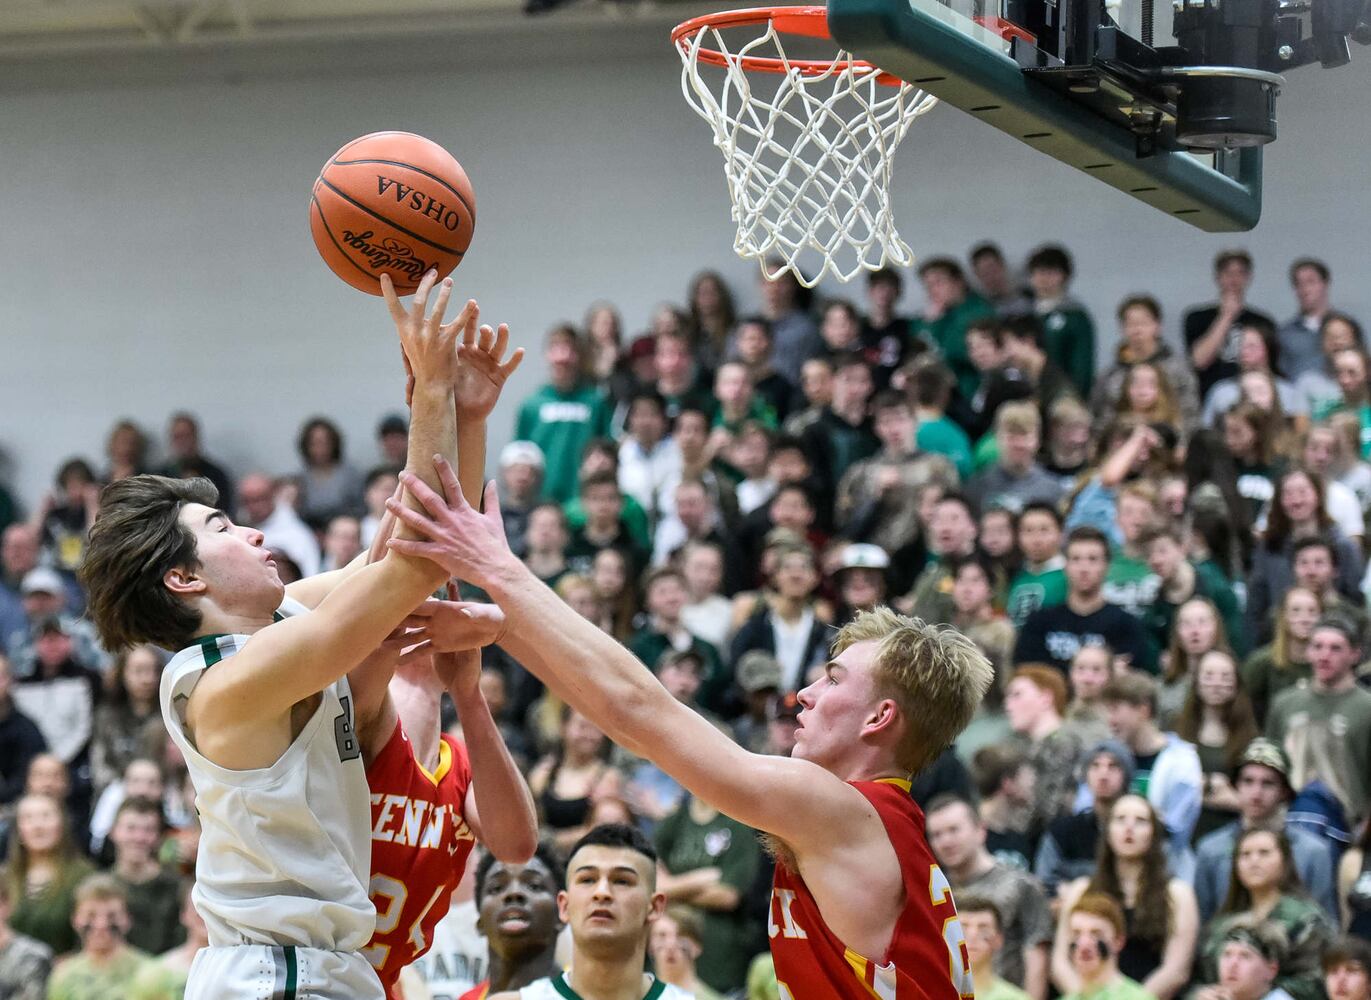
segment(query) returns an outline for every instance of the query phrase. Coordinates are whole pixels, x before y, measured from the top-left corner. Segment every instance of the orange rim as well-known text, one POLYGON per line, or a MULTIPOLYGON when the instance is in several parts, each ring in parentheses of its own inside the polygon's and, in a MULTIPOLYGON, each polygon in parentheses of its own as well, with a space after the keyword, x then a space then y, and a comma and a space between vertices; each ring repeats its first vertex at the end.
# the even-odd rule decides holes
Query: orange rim
MULTIPOLYGON (((698 33, 708 28, 718 29, 743 27, 770 23, 778 33, 822 39, 832 39, 827 24, 826 6, 795 6, 788 7, 754 8, 716 12, 696 17, 677 25, 672 31, 671 40, 682 52, 698 33)), ((781 74, 793 70, 804 76, 815 77, 850 68, 859 71, 877 70, 876 81, 882 85, 899 86, 904 82, 894 75, 881 71, 868 61, 854 59, 822 60, 794 60, 771 57, 729 57, 717 50, 701 46, 696 55, 697 62, 725 68, 735 64, 750 72, 781 74)))

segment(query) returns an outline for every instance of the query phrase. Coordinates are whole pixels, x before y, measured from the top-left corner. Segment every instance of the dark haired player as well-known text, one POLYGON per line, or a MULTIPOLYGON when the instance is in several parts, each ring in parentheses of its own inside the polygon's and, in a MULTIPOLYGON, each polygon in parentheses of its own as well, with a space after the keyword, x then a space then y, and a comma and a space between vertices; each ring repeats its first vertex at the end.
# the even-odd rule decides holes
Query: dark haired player
POLYGON ((569 971, 533 981, 520 989, 494 994, 490 1000, 596 1000, 603 997, 632 997, 636 1000, 689 1000, 691 995, 644 972, 650 927, 665 910, 665 895, 656 891, 657 854, 637 829, 619 824, 604 824, 589 831, 573 848, 566 869, 566 887, 557 895, 558 915, 571 929, 572 955, 569 971))
POLYGON ((562 865, 549 844, 541 843, 526 864, 503 863, 488 853, 482 856, 475 873, 475 897, 478 913, 477 927, 488 941, 490 959, 488 979, 463 995, 459 1000, 486 1000, 493 993, 519 990, 537 980, 556 977, 561 971, 555 956, 559 933, 563 925, 559 912, 558 896, 564 887, 562 865))

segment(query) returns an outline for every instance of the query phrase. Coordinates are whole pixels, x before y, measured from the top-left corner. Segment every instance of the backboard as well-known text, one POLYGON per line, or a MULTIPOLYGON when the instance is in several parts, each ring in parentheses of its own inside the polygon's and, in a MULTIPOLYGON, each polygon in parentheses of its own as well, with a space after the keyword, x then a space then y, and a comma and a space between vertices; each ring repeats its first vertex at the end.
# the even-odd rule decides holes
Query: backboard
MULTIPOLYGON (((1256 226, 1261 210, 1261 139, 1209 152, 1188 152, 1177 139, 1178 108, 1167 100, 1167 75, 1223 73, 1252 89, 1259 120, 1263 107, 1269 110, 1269 129, 1274 138, 1274 99, 1281 79, 1272 73, 1238 68, 1203 67, 1136 71, 1135 53, 1147 49, 1084 3, 1095 22, 1072 30, 1087 31, 1094 60, 1084 72, 1043 52, 1069 44, 1061 38, 1043 39, 1016 24, 1054 23, 1059 3, 1046 0, 827 0, 828 28, 841 47, 1032 147, 1183 222, 1210 232, 1244 231, 1256 226), (1035 15, 1023 16, 1030 3, 1039 6, 1035 15), (1014 10, 1006 11, 999 4, 1014 3, 1014 10)), ((1142 0, 1150 16, 1152 0, 1142 0)))

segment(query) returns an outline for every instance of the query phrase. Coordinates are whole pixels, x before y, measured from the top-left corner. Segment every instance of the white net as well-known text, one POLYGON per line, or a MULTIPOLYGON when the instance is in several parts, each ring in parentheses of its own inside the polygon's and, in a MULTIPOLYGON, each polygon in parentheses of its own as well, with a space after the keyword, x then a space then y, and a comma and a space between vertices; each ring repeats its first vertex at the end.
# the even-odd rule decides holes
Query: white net
POLYGON ((937 99, 842 52, 818 62, 788 58, 782 36, 769 17, 764 23, 735 27, 706 26, 676 42, 684 64, 682 86, 687 101, 713 128, 715 145, 723 154, 737 232, 733 248, 741 257, 760 260, 771 277, 788 268, 803 285, 814 287, 829 273, 847 282, 863 271, 913 263, 913 254, 897 232, 890 199, 892 155, 914 120, 935 106, 937 99), (764 33, 732 49, 727 41, 759 32, 764 33), (777 72, 759 72, 758 65, 773 67, 777 72))

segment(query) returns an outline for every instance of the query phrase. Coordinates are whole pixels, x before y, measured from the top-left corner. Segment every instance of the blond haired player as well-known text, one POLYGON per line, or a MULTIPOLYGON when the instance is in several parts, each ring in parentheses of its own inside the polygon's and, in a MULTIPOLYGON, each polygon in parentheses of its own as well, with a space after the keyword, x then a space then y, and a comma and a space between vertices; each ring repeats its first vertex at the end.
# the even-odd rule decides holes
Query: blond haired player
MULTIPOLYGON (((110 647, 148 641, 179 651, 164 671, 161 687, 162 716, 188 763, 203 828, 193 899, 207 926, 210 945, 194 957, 186 998, 294 998, 381 999, 382 987, 361 950, 372 934, 376 914, 367 892, 371 806, 355 722, 384 703, 391 659, 383 670, 360 669, 368 656, 448 575, 432 562, 396 553, 370 566, 360 560, 347 568, 283 587, 261 532, 232 524, 208 481, 135 476, 105 489, 82 569, 91 615, 110 647)), ((461 376, 457 335, 474 344, 477 304, 469 302, 454 323, 441 323, 452 283, 443 282, 431 317, 424 310, 437 276, 428 274, 405 310, 385 277, 382 282, 414 383, 409 467, 429 474, 434 453, 452 453, 455 442, 454 386, 461 376)))
POLYGON ((992 681, 991 665, 969 640, 952 630, 899 616, 885 608, 861 614, 839 633, 822 677, 799 694, 801 710, 793 758, 765 757, 745 751, 668 693, 632 654, 566 606, 509 551, 493 483, 486 490, 484 514, 468 505, 449 464, 437 462, 446 500, 408 472, 402 479, 427 513, 394 506, 398 519, 429 540, 393 539, 391 550, 427 557, 489 593, 508 618, 501 646, 626 749, 653 761, 699 798, 771 837, 781 860, 773 888, 768 932, 783 997, 863 1000, 909 996, 927 1000, 953 1000, 973 994, 966 950, 947 880, 934 861, 923 834, 923 816, 908 794, 909 779, 937 758, 967 723, 992 681))

